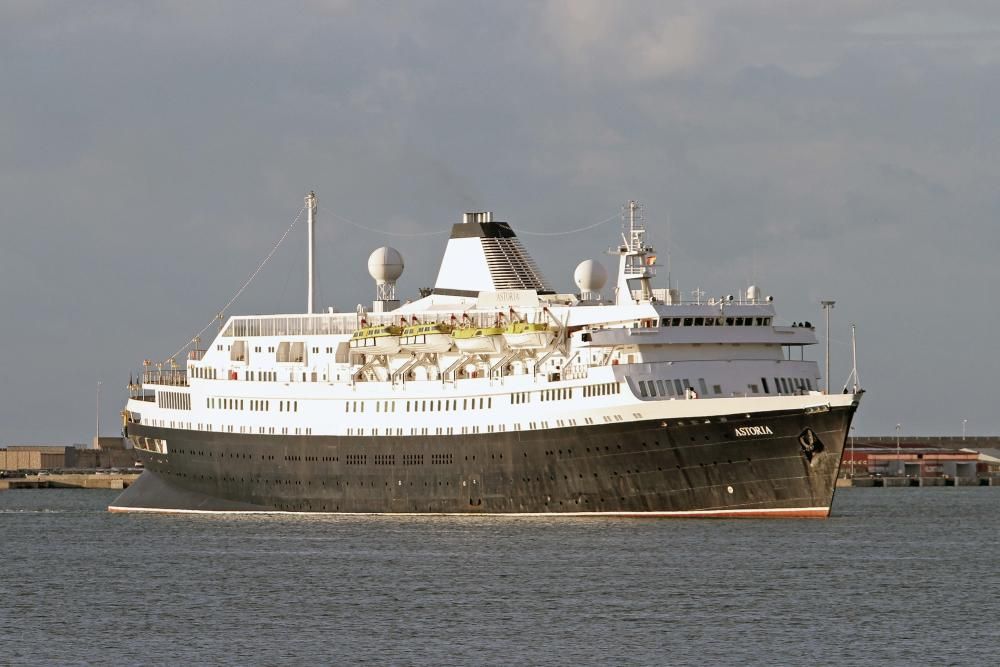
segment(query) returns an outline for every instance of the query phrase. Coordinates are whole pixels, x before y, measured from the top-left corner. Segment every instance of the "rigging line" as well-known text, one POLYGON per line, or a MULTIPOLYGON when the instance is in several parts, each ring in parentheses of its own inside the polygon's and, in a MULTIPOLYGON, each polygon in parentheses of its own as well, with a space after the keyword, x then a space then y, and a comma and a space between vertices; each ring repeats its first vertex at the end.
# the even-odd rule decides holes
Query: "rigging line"
POLYGON ((608 218, 599 222, 580 228, 558 232, 536 232, 526 231, 522 229, 517 231, 518 235, 541 236, 547 237, 568 235, 592 229, 605 224, 613 220, 620 219, 620 214, 616 214, 608 218))
MULTIPOLYGON (((325 213, 345 223, 363 230, 388 236, 407 237, 419 237, 440 235, 449 233, 449 230, 445 230, 422 232, 396 232, 369 227, 355 222, 324 208, 325 213)), ((616 214, 606 219, 585 227, 559 232, 533 232, 519 229, 515 232, 520 235, 550 237, 567 235, 589 230, 620 218, 620 214, 616 214)))
MULTIPOLYGON (((299 220, 306 208, 304 204, 292 222, 279 239, 275 245, 260 263, 235 294, 219 312, 216 316, 211 319, 191 340, 198 338, 215 323, 242 294, 271 258, 299 220)), ((186 343, 172 355, 168 359, 173 359, 185 349, 191 342, 186 343)))
POLYGON ((388 236, 405 237, 415 237, 432 236, 450 233, 450 230, 441 230, 425 232, 395 232, 387 230, 377 229, 365 226, 343 217, 328 209, 323 209, 323 212, 334 218, 354 227, 374 233, 388 236))

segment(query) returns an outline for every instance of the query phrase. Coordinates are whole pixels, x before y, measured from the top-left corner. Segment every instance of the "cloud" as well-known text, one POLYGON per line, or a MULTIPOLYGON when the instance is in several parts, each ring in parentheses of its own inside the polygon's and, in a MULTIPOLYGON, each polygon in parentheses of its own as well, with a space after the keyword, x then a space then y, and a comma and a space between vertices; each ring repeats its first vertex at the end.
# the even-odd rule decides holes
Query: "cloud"
POLYGON ((660 79, 689 72, 703 61, 707 47, 706 19, 693 11, 664 12, 662 3, 632 3, 622 4, 592 0, 553 0, 545 5, 539 27, 538 40, 550 41, 559 64, 574 78, 591 83, 601 81, 640 82, 660 79))

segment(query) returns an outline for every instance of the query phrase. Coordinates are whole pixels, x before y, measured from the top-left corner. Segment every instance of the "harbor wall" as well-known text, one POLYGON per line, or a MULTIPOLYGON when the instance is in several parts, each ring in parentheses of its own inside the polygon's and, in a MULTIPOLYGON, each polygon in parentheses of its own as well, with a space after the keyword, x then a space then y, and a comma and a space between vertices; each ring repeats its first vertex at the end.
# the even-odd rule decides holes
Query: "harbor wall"
POLYGON ((0 449, 0 471, 23 471, 73 469, 128 468, 135 466, 136 458, 131 448, 126 448, 121 439, 117 438, 112 442, 104 443, 109 439, 101 438, 102 447, 98 449, 87 448, 80 446, 20 445, 10 445, 0 449))

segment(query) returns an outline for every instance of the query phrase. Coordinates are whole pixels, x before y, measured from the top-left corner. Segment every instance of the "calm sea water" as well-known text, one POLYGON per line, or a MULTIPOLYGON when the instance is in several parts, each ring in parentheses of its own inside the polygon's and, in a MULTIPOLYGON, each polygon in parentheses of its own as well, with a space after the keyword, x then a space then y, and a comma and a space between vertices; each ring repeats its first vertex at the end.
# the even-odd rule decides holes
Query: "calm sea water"
POLYGON ((524 664, 996 664, 1000 658, 1000 488, 852 489, 838 491, 834 518, 824 521, 562 519, 112 515, 104 511, 115 492, 72 490, 20 490, 0 492, 0 591, 0 663, 7 664, 524 664))

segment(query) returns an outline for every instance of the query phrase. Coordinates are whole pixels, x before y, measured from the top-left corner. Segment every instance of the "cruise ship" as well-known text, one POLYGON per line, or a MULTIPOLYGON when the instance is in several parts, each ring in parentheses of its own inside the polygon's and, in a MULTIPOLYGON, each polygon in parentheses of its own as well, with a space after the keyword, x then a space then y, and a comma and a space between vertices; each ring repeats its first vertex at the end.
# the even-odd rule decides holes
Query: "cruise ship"
POLYGON ((856 386, 839 394, 824 390, 817 362, 805 359, 804 348, 817 343, 815 327, 807 322, 779 323, 772 298, 751 285, 743 293, 683 300, 677 288, 653 286, 658 266, 638 203, 623 207, 621 234, 608 251, 613 275, 596 259, 577 266, 574 293, 557 293, 509 225, 487 212, 466 213, 451 229, 434 287, 402 304, 395 292, 405 264, 398 250, 384 246, 372 253, 367 266, 375 282, 375 301, 350 312, 314 312, 312 239, 318 204, 313 193, 307 195, 309 292, 305 314, 230 316, 205 350, 194 341, 185 362, 146 363, 123 409, 123 430, 146 470, 108 509, 125 512, 254 512, 669 517, 828 517, 845 440, 863 391, 856 386))

